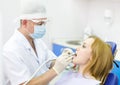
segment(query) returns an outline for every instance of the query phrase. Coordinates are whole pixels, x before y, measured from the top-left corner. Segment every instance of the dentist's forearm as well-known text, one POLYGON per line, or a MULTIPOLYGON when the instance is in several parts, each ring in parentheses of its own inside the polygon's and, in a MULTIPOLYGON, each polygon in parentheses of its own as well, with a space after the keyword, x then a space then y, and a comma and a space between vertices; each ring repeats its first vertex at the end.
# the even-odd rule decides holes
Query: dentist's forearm
MULTIPOLYGON (((33 78, 30 82, 29 81, 27 85, 48 85, 49 82, 56 76, 57 76, 57 73, 52 69, 49 70, 45 73, 35 78, 33 78)), ((23 85, 22 83, 21 85, 23 85)))

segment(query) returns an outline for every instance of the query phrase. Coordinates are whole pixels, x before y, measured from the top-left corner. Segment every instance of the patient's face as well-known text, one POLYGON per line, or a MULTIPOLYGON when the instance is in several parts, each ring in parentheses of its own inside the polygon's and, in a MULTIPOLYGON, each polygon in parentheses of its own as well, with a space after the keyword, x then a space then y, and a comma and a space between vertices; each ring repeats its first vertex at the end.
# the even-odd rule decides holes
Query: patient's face
POLYGON ((92 56, 92 51, 91 46, 94 41, 94 39, 93 38, 89 38, 85 40, 80 47, 77 48, 76 51, 77 56, 75 58, 74 56, 73 62, 74 64, 83 65, 87 64, 90 59, 92 56))

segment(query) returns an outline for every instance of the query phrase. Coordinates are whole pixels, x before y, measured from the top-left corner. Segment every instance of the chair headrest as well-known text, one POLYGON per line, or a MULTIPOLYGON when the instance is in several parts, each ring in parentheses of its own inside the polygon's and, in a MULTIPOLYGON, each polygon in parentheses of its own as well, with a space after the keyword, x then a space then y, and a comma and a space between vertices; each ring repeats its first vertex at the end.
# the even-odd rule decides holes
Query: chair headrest
MULTIPOLYGON (((105 42, 111 46, 111 49, 113 57, 115 56, 116 48, 117 48, 117 44, 116 43, 111 41, 109 41, 105 42)), ((119 68, 119 65, 114 61, 113 61, 115 65, 119 68)))
POLYGON ((111 73, 109 73, 105 82, 104 85, 118 85, 118 78, 115 74, 111 73))
POLYGON ((116 50, 117 44, 115 42, 109 41, 107 42, 105 43, 108 43, 111 47, 113 57, 114 55, 116 50))

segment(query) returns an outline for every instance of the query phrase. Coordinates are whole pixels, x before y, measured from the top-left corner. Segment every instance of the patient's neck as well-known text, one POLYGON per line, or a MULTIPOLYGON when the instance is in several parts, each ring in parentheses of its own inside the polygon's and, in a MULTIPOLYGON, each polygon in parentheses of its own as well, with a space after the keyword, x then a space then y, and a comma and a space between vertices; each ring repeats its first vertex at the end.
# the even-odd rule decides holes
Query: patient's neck
MULTIPOLYGON (((84 75, 86 78, 95 79, 94 75, 93 77, 90 72, 86 72, 84 75)), ((81 66, 83 65, 79 66, 78 73, 82 74, 82 76, 85 68, 85 66, 81 66)))
POLYGON ((80 72, 82 75, 85 68, 85 66, 84 65, 80 65, 78 71, 79 74, 80 72))

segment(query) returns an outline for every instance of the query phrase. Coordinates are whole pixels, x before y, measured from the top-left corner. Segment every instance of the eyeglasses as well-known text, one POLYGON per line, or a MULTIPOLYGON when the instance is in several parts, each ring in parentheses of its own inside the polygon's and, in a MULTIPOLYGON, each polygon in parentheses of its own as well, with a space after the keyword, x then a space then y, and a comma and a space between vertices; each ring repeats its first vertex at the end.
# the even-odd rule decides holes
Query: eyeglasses
POLYGON ((48 20, 30 20, 33 22, 38 25, 46 25, 47 21, 48 20))

